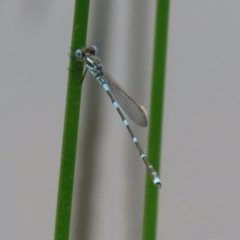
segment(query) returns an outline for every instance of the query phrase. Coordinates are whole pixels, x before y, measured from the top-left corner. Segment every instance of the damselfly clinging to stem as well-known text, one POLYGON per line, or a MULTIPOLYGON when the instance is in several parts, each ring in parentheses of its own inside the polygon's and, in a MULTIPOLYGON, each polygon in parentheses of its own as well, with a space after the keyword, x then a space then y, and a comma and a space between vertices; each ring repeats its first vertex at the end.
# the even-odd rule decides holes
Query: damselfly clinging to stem
POLYGON ((120 105, 121 107, 132 120, 139 125, 143 127, 147 127, 147 117, 146 112, 143 106, 141 106, 134 101, 123 89, 103 68, 102 62, 96 55, 98 51, 97 47, 93 46, 80 49, 75 50, 75 57, 78 59, 76 60, 85 62, 86 66, 86 70, 83 76, 82 81, 83 81, 85 75, 87 70, 96 78, 103 88, 107 93, 120 116, 139 152, 141 158, 145 164, 152 180, 155 185, 160 188, 161 186, 161 181, 153 167, 149 162, 146 155, 142 149, 137 139, 133 133, 130 127, 119 106, 120 105))

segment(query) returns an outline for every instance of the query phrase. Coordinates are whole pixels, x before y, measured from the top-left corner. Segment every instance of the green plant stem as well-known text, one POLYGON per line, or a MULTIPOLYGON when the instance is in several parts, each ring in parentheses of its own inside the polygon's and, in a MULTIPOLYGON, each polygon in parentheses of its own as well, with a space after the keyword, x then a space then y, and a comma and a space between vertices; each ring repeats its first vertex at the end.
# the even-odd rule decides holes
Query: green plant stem
MULTIPOLYGON (((71 214, 72 196, 74 176, 75 160, 76 155, 77 139, 79 116, 80 104, 81 90, 81 86, 76 78, 76 73, 73 72, 74 68, 74 59, 70 58, 67 94, 65 113, 64 131, 63 135, 62 150, 59 183, 57 204, 55 228, 55 233, 54 240, 69 240, 70 222, 71 214)), ((72 45, 71 53, 74 49, 85 46, 87 30, 88 15, 89 9, 89 0, 75 0, 75 7, 73 24, 72 39, 72 45)), ((84 66, 80 66, 78 70, 81 74, 84 66)))
MULTIPOLYGON (((163 109, 164 93, 164 89, 165 69, 166 63, 167 41, 168 19, 170 0, 157 0, 156 18, 155 33, 154 52, 153 67, 152 84, 151 101, 149 123, 148 155, 151 163, 155 169, 159 169, 159 173, 160 171, 161 140, 162 130, 163 109)), ((148 175, 146 180, 145 197, 144 221, 143 228, 143 240, 156 240, 157 213, 158 193, 159 190, 152 183, 152 182, 148 175)), ((164 182, 163 185, 164 188, 164 182)))

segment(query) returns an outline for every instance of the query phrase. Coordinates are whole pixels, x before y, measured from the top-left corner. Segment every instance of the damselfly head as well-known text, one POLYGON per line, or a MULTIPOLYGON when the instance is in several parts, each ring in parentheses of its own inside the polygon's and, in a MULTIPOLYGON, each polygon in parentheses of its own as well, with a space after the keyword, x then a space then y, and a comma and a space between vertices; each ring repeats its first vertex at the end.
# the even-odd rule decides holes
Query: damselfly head
POLYGON ((89 46, 91 47, 87 47, 82 49, 77 49, 75 52, 75 56, 77 59, 77 60, 81 61, 85 61, 85 60, 87 56, 96 55, 98 52, 98 48, 95 46, 89 46))

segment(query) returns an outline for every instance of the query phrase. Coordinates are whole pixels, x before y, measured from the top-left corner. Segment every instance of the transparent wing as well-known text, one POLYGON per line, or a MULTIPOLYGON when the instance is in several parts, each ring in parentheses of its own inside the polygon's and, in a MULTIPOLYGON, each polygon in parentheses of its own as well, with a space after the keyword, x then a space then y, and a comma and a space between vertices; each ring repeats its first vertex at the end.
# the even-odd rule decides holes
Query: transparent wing
POLYGON ((139 125, 145 128, 148 124, 146 111, 144 107, 136 103, 126 92, 113 78, 111 75, 104 71, 103 73, 104 79, 109 86, 110 89, 115 99, 121 107, 132 120, 139 125))

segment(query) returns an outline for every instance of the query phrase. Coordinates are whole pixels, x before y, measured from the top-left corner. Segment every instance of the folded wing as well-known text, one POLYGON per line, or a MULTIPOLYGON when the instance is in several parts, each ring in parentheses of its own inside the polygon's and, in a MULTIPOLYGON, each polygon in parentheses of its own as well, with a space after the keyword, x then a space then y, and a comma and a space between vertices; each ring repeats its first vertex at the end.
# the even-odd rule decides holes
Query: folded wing
POLYGON ((104 79, 109 86, 110 89, 115 99, 121 107, 132 120, 139 125, 145 128, 148 124, 147 118, 147 114, 145 108, 134 101, 119 84, 115 81, 111 75, 103 71, 103 75, 104 79))

